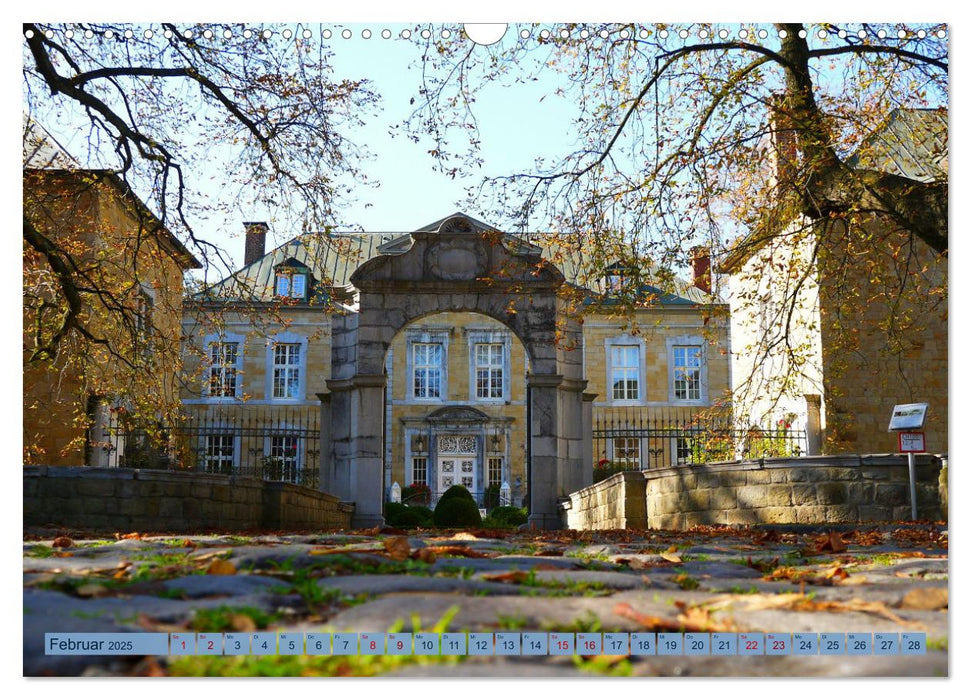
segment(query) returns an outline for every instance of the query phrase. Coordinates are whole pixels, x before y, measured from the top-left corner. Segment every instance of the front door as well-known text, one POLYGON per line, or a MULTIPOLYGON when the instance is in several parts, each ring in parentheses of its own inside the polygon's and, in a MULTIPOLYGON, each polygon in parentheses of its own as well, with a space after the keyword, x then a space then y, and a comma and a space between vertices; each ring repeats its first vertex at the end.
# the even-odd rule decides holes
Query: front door
POLYGON ((475 467, 476 461, 474 455, 450 455, 448 456, 440 456, 438 460, 438 492, 439 496, 452 486, 458 484, 463 486, 476 496, 476 472, 475 467))

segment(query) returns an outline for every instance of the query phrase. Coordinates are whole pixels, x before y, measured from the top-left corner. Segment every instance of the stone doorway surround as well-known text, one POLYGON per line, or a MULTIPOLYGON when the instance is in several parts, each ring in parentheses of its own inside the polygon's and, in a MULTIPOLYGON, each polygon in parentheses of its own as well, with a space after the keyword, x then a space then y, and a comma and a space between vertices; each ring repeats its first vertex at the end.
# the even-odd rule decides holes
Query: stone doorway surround
POLYGON ((329 394, 322 396, 321 489, 355 504, 353 527, 368 527, 383 524, 385 357, 395 335, 407 325, 426 316, 443 312, 478 312, 501 322, 519 337, 529 357, 531 372, 527 378, 530 441, 527 480, 530 503, 530 524, 542 528, 560 528, 558 500, 592 482, 592 443, 583 422, 590 419, 584 393, 581 326, 566 313, 566 301, 557 294, 566 281, 560 270, 542 261, 539 249, 513 237, 485 229, 461 213, 443 220, 436 230, 417 231, 387 245, 387 253, 363 263, 350 278, 360 293, 359 310, 332 316, 332 377, 328 382, 329 394))

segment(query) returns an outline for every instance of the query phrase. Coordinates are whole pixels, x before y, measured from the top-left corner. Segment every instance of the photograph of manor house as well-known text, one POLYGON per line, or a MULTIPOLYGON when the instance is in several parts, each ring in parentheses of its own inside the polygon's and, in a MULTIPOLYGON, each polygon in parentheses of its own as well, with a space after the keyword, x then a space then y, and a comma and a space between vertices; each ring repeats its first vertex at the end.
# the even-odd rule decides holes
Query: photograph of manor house
MULTIPOLYGON (((592 455, 592 425, 622 425, 636 413, 642 422, 691 416, 724 401, 729 393, 729 354, 725 304, 710 293, 710 258, 699 250, 698 279, 679 283, 679 294, 666 294, 650 283, 651 270, 637 270, 641 295, 658 300, 629 319, 611 309, 611 288, 626 271, 614 264, 586 270, 576 251, 548 250, 459 213, 407 233, 322 234, 298 237, 270 251, 263 250, 267 224, 247 223, 245 267, 187 302, 184 331, 202 366, 183 400, 190 416, 211 416, 211 432, 199 436, 199 470, 217 472, 222 464, 236 463, 253 446, 247 436, 218 432, 218 425, 243 425, 249 418, 275 422, 281 434, 267 437, 268 456, 280 458, 286 478, 299 482, 317 475, 319 451, 308 451, 306 438, 283 433, 288 420, 293 427, 315 425, 323 402, 337 432, 338 412, 359 410, 362 422, 345 427, 344 440, 358 439, 364 423, 383 434, 380 468, 365 485, 389 501, 394 487, 431 505, 452 485, 464 485, 482 506, 527 505, 531 396, 552 389, 570 399, 557 409, 587 420, 588 435, 573 432, 570 460, 580 463, 559 487, 587 485, 592 455), (358 380, 347 373, 369 330, 383 339, 388 348, 368 370, 371 385, 349 404, 337 404, 358 380), (370 309, 380 328, 357 326, 362 306, 388 286, 403 299, 400 307, 370 309), (540 334, 539 348, 575 374, 542 378, 525 342, 540 334), (557 312, 549 306, 543 314, 540 295, 547 297, 575 337, 557 345, 557 312), (357 348, 345 344, 347 326, 357 331, 357 348)), ((650 440, 633 432, 597 441, 600 460, 633 470, 688 461, 688 433, 650 440)), ((320 471, 333 489, 341 482, 336 431, 334 456, 325 456, 320 471)))

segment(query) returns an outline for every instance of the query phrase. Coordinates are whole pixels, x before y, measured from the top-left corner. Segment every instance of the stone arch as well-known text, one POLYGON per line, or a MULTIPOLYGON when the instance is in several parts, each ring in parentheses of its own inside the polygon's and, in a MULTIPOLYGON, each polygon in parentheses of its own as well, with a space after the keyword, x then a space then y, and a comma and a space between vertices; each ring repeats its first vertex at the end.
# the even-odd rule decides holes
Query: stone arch
POLYGON ((522 343, 530 359, 531 372, 528 377, 530 446, 529 483, 531 522, 541 527, 560 527, 557 499, 591 483, 593 458, 584 450, 582 336, 578 322, 566 313, 566 303, 559 293, 566 280, 560 271, 542 259, 539 249, 515 238, 482 227, 462 214, 446 218, 436 229, 419 231, 391 246, 389 251, 362 264, 350 277, 359 294, 359 309, 332 318, 332 379, 327 383, 331 393, 323 422, 330 423, 332 447, 322 459, 322 488, 355 503, 355 525, 368 526, 381 523, 382 498, 383 411, 374 408, 384 405, 384 359, 396 333, 431 313, 474 312, 493 318, 509 328, 522 343))

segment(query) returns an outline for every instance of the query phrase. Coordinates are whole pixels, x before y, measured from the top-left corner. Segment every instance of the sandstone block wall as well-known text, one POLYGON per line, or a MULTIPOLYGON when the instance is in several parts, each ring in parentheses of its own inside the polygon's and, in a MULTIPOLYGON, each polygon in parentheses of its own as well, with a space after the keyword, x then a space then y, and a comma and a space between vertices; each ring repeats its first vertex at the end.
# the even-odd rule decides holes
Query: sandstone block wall
MULTIPOLYGON (((859 456, 780 458, 621 473, 571 495, 564 509, 566 526, 573 529, 606 529, 636 527, 646 519, 646 528, 683 530, 698 525, 811 524, 902 521, 911 519, 907 457, 900 455, 859 456)), ((944 517, 940 479, 942 459, 929 455, 918 455, 916 467, 918 519, 940 520, 944 517)))
POLYGON ((647 517, 644 473, 637 471, 629 471, 615 474, 603 481, 572 494, 565 510, 566 527, 579 530, 594 529, 643 529, 647 527, 647 517))
POLYGON ((187 532, 203 529, 226 530, 271 529, 349 529, 352 507, 334 496, 296 485, 246 478, 185 472, 83 467, 42 467, 24 467, 24 524, 137 531, 187 532))

